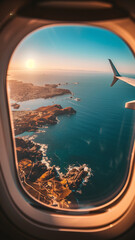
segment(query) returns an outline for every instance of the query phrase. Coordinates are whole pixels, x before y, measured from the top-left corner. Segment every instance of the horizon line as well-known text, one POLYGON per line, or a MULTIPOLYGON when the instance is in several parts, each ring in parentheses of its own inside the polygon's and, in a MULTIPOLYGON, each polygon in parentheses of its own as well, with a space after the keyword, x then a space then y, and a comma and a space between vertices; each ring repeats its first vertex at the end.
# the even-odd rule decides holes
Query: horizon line
MULTIPOLYGON (((61 72, 59 71, 66 72, 92 72, 107 73, 112 73, 111 69, 110 71, 98 70, 81 69, 57 69, 59 68, 55 69, 42 69, 44 68, 36 69, 22 69, 24 68, 19 69, 15 69, 9 68, 7 71, 7 73, 11 71, 22 71, 29 72, 29 73, 42 71, 46 72, 44 71, 49 72, 61 72)), ((135 74, 135 72, 121 72, 124 74, 135 74)))

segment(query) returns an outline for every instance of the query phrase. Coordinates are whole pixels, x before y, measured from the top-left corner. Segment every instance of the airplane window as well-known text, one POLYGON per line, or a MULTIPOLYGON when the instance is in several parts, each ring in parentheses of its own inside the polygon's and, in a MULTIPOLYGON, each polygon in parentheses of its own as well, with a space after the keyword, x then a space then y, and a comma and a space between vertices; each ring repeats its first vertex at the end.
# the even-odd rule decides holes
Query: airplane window
POLYGON ((134 68, 135 60, 129 48, 123 40, 113 33, 107 30, 98 27, 78 25, 56 26, 38 29, 24 38, 14 51, 9 64, 7 75, 7 89, 11 114, 11 118, 13 129, 13 137, 15 141, 17 157, 17 170, 20 181, 25 190, 30 194, 32 198, 37 199, 40 203, 54 208, 69 209, 91 209, 106 203, 118 195, 122 189, 127 179, 133 145, 134 135, 134 114, 135 104, 134 100, 135 72, 134 68))

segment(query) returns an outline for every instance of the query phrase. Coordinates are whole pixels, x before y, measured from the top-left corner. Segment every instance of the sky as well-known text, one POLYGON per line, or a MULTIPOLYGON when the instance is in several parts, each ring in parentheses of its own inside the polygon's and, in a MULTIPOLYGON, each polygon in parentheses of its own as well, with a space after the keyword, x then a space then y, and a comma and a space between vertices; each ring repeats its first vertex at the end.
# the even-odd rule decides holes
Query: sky
POLYGON ((89 26, 73 25, 75 26, 54 26, 42 28, 35 31, 30 34, 23 39, 17 47, 14 52, 10 61, 9 69, 16 70, 25 70, 29 71, 40 70, 60 70, 95 71, 112 72, 107 58, 111 58, 120 73, 135 73, 135 60, 130 49, 123 40, 113 33, 107 30, 101 28, 89 26))

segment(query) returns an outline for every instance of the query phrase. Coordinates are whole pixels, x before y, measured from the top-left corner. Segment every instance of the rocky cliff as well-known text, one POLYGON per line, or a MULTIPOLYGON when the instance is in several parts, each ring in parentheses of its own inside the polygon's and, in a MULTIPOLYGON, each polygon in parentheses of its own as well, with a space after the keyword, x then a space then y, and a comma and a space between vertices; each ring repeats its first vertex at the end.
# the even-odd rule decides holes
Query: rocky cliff
POLYGON ((75 166, 68 169, 66 174, 61 174, 53 164, 53 166, 47 165, 41 161, 42 152, 39 145, 32 142, 33 141, 25 140, 20 138, 16 138, 17 150, 18 161, 19 171, 19 175, 22 183, 28 192, 36 198, 42 202, 47 204, 51 206, 54 206, 62 208, 77 208, 77 202, 73 193, 78 190, 86 179, 90 177, 91 171, 84 163, 82 166, 77 167, 75 166), (37 154, 36 152, 37 149, 37 154))
POLYGON ((36 131, 38 128, 50 124, 48 125, 56 124, 58 120, 57 121, 57 116, 66 114, 71 115, 76 113, 76 111, 71 107, 62 108, 61 105, 55 105, 57 104, 50 106, 48 106, 44 107, 44 106, 32 111, 13 111, 13 118, 15 134, 16 135, 20 134, 26 131, 36 131))

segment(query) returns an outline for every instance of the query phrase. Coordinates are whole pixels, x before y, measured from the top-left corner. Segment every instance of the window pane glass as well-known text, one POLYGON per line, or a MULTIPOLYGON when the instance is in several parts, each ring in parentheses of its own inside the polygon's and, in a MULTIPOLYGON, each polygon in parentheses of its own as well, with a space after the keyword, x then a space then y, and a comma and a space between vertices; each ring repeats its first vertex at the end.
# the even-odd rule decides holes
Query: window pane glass
POLYGON ((134 85, 135 70, 134 66, 135 60, 130 50, 123 40, 108 30, 87 26, 57 26, 39 29, 26 37, 18 46, 15 50, 10 61, 7 77, 7 81, 9 100, 11 109, 18 164, 18 173, 21 181, 25 188, 33 197, 46 204, 58 208, 87 209, 103 204, 114 198, 120 191, 124 185, 127 177, 132 151, 134 127, 134 112, 135 106, 134 102, 126 103, 134 100, 134 85))

